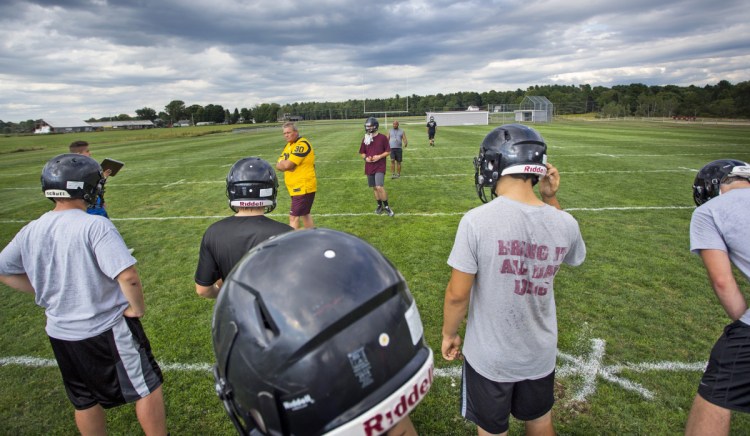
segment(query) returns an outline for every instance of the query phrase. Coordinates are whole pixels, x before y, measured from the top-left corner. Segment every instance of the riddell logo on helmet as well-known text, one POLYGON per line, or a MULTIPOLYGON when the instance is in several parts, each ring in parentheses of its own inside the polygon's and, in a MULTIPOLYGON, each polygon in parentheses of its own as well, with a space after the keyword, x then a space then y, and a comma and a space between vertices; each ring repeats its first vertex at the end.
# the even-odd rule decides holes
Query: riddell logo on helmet
POLYGON ((403 391, 402 395, 398 398, 396 402, 389 405, 388 410, 381 410, 374 413, 370 418, 363 420, 362 427, 365 435, 370 436, 378 435, 383 433, 409 414, 424 397, 427 393, 432 385, 434 368, 430 366, 429 371, 413 383, 409 389, 403 391))
POLYGON ((238 206, 241 207, 260 207, 264 206, 263 202, 261 201, 238 201, 238 206))
POLYGON ((526 173, 531 173, 544 174, 546 171, 546 169, 540 166, 536 166, 529 165, 525 166, 523 172, 526 173))

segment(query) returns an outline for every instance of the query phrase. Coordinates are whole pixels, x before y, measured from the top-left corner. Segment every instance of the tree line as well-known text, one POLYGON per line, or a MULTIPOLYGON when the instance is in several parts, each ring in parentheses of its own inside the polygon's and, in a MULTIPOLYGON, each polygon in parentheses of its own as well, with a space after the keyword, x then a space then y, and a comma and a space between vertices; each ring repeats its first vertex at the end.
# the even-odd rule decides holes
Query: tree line
MULTIPOLYGON (((160 126, 171 126, 184 119, 192 124, 203 123, 230 124, 275 122, 286 119, 300 119, 309 120, 366 118, 368 112, 387 112, 405 115, 423 115, 427 112, 465 110, 472 106, 483 109, 494 108, 501 111, 518 107, 526 96, 544 96, 553 103, 555 115, 594 113, 602 117, 659 117, 750 118, 750 80, 734 84, 723 80, 714 85, 680 87, 675 85, 653 86, 638 83, 608 87, 585 85, 537 85, 513 91, 460 92, 423 96, 415 95, 376 99, 352 99, 341 102, 299 102, 286 104, 270 103, 258 104, 251 108, 236 108, 232 111, 217 104, 187 106, 183 100, 173 100, 160 111, 147 107, 135 110, 135 118, 125 113, 114 117, 92 118, 86 121, 149 120, 160 126)), ((0 131, 6 134, 33 132, 37 121, 31 120, 15 123, 0 121, 0 131)))

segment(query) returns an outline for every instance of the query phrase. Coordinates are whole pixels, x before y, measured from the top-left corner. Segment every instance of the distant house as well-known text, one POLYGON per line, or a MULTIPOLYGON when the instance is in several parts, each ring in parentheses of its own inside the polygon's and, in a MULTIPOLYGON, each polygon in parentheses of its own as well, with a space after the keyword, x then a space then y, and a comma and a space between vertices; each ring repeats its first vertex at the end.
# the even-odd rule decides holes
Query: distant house
POLYGON ((185 120, 180 120, 174 123, 173 126, 176 127, 188 127, 192 125, 190 121, 191 120, 183 119, 185 120))
POLYGON ((82 120, 74 119, 55 118, 55 119, 48 118, 46 119, 40 119, 35 125, 35 134, 60 133, 66 133, 89 132, 93 131, 94 129, 90 124, 82 120))
POLYGON ((87 123, 97 129, 130 129, 128 130, 137 129, 144 129, 151 128, 155 127, 154 123, 149 120, 128 120, 124 121, 92 121, 87 123))
POLYGON ((289 113, 285 113, 282 118, 277 121, 290 122, 296 122, 303 121, 304 117, 300 115, 293 115, 289 113))
POLYGON ((468 111, 478 111, 481 109, 477 106, 471 105, 465 110, 468 111))

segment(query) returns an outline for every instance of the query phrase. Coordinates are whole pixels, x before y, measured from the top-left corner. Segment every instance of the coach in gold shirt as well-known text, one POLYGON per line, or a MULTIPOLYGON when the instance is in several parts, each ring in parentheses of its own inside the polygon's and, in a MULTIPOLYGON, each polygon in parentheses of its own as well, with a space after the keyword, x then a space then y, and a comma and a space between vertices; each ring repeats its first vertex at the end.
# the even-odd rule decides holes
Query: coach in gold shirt
POLYGON ((314 227, 311 211, 317 188, 317 181, 315 171, 315 155, 312 147, 308 140, 300 136, 296 125, 290 121, 283 125, 283 135, 287 142, 282 153, 277 162, 276 169, 285 173, 284 178, 286 186, 291 197, 291 206, 289 218, 289 225, 295 229, 300 228, 300 216, 302 219, 302 225, 306 228, 314 227))

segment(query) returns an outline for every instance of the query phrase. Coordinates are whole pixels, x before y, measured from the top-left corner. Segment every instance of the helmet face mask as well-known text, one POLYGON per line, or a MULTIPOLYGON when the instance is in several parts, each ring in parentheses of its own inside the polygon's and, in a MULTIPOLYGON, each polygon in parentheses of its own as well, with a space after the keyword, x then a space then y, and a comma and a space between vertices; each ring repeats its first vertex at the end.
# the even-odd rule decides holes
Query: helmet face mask
POLYGON ((230 208, 237 213, 238 208, 245 208, 264 207, 266 213, 270 212, 275 209, 278 189, 278 181, 275 171, 267 161, 257 157, 250 157, 238 160, 229 171, 226 182, 226 191, 230 208))
POLYGON ((41 178, 42 190, 47 197, 54 202, 56 198, 82 199, 89 205, 95 204, 103 189, 103 176, 100 164, 90 157, 72 153, 67 153, 56 156, 47 162, 42 171, 41 178))
POLYGON ((705 165, 696 175, 693 185, 693 198, 696 205, 698 206, 721 194, 719 186, 729 177, 740 177, 750 180, 750 166, 746 163, 742 161, 730 159, 719 159, 711 162, 705 165))
POLYGON ((365 129, 366 133, 370 133, 371 134, 375 133, 378 129, 379 128, 379 124, 378 120, 374 117, 370 117, 366 120, 365 125, 365 129))
POLYGON ((255 429, 265 434, 314 434, 346 432, 358 429, 360 434, 381 434, 407 415, 426 394, 432 382, 433 356, 423 337, 423 329, 416 305, 403 277, 384 256, 366 242, 349 234, 327 229, 316 228, 282 234, 255 247, 235 267, 225 281, 214 308, 212 335, 217 364, 214 372, 218 394, 240 434, 247 434, 255 429), (289 273, 289 265, 294 265, 294 274, 289 273))
POLYGON ((491 131, 484 139, 480 147, 479 155, 474 159, 475 175, 475 187, 480 200, 485 203, 496 196, 495 187, 500 177, 513 174, 523 174, 532 176, 532 185, 536 184, 538 180, 546 175, 547 147, 541 135, 533 129, 520 124, 507 124, 499 127, 491 131), (490 199, 486 193, 486 188, 490 188, 490 199))

